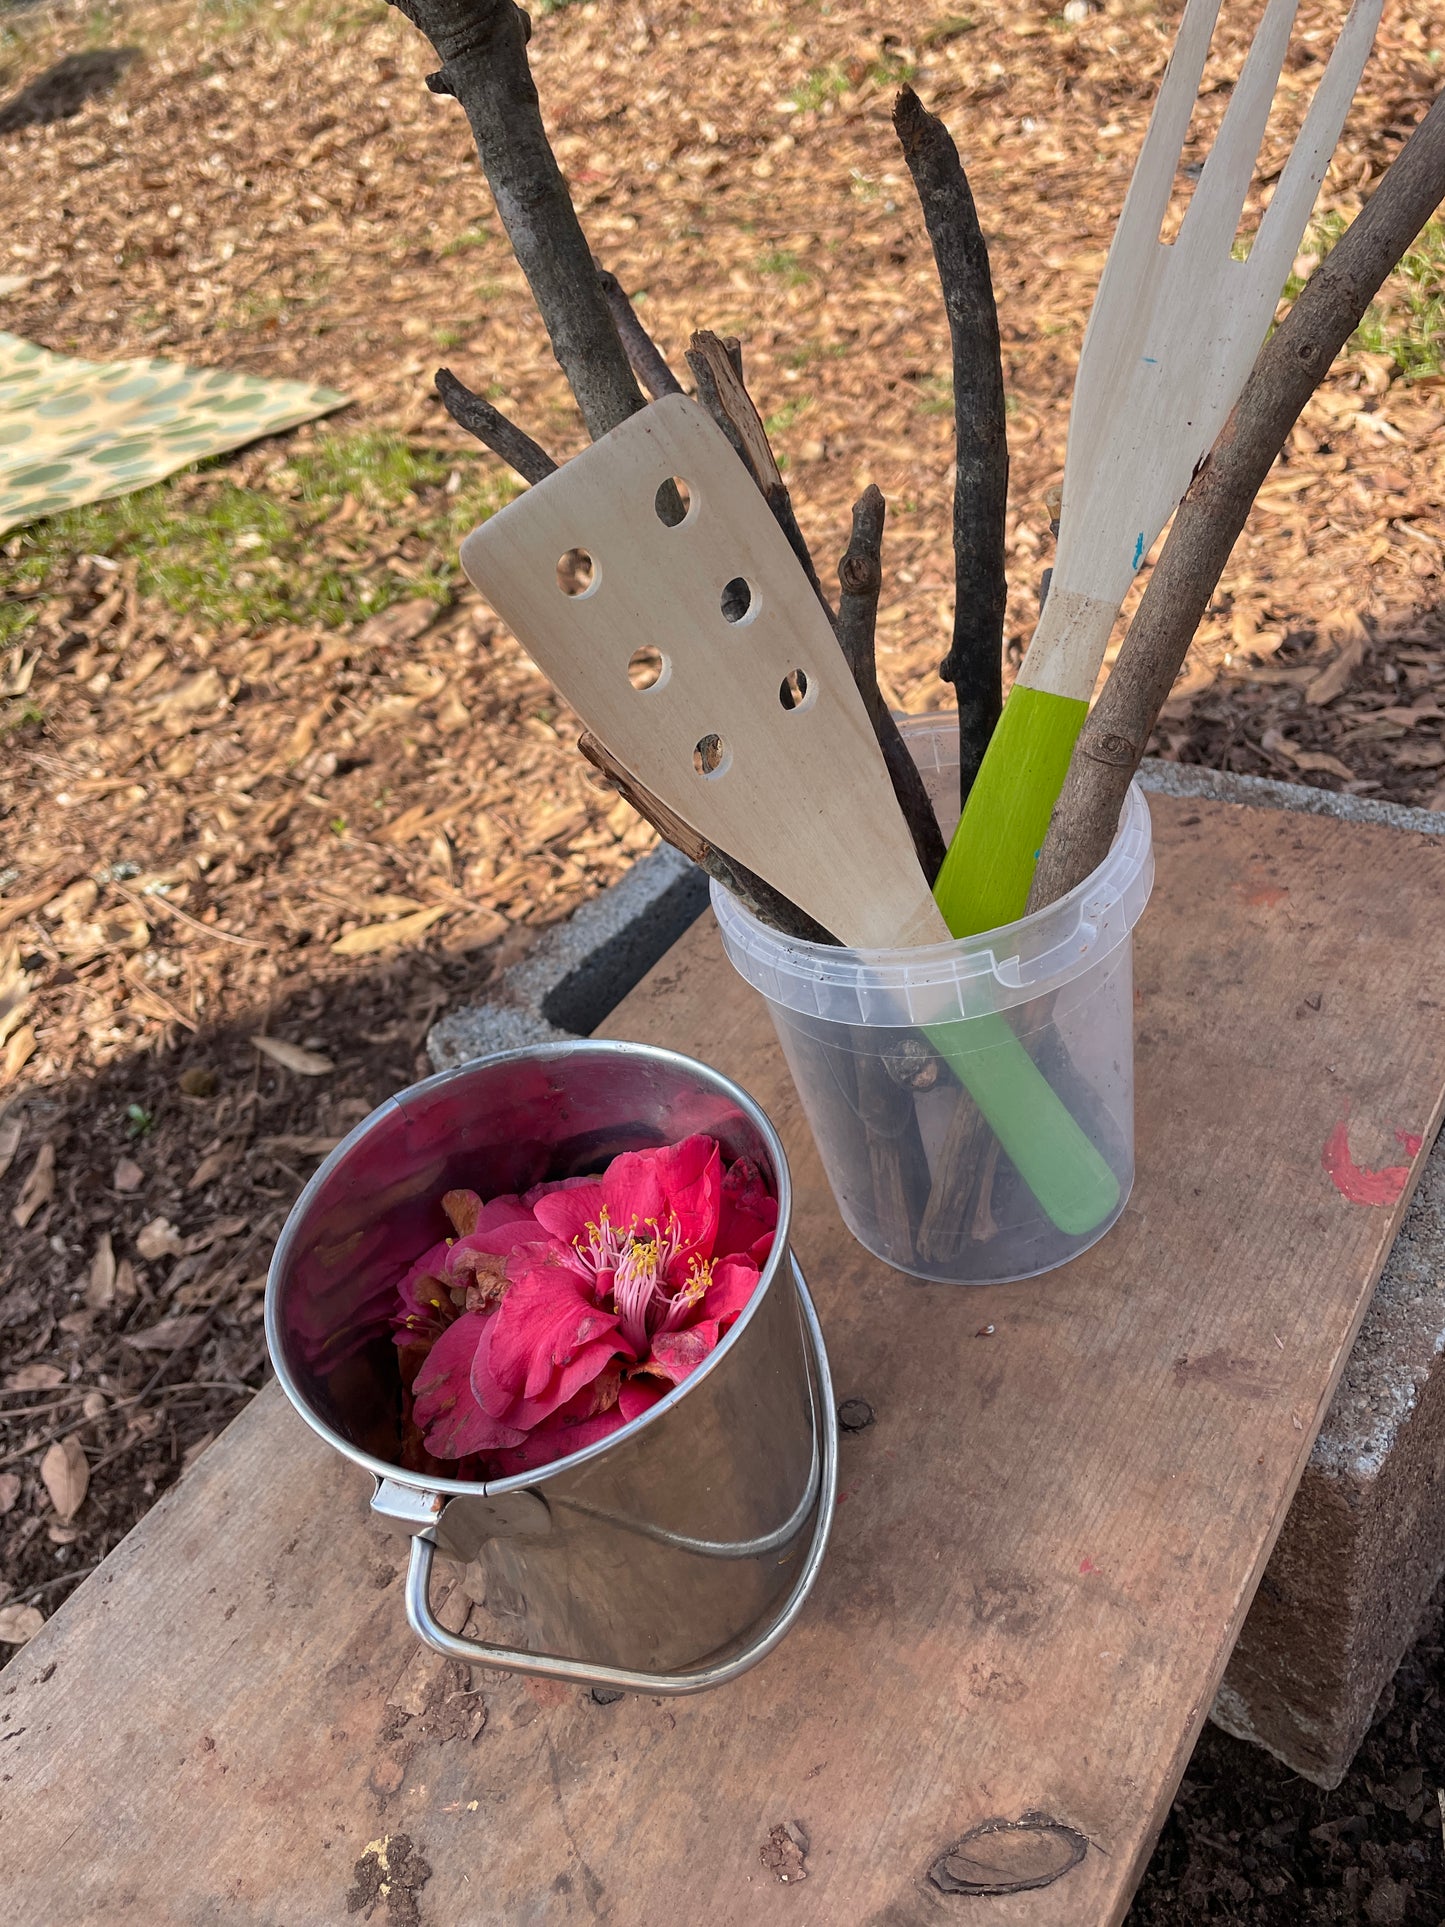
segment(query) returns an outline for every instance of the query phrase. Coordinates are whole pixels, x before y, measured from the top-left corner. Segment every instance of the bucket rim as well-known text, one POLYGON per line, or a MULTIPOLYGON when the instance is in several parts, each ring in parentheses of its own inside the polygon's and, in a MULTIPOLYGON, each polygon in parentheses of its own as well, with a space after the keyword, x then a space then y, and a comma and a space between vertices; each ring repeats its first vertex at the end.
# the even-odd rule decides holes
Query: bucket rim
POLYGON ((290 1404, 311 1430, 358 1467, 396 1486, 430 1495, 488 1497, 541 1486, 600 1458, 632 1439, 678 1405, 689 1389, 711 1373, 750 1324, 764 1298, 785 1272, 792 1212, 791 1174, 780 1136, 761 1105, 742 1086, 711 1065, 666 1047, 616 1039, 576 1038, 523 1046, 488 1054, 420 1080, 389 1097, 364 1118, 330 1152, 297 1197, 277 1237, 267 1275, 263 1326, 272 1368, 290 1404), (704 1085, 735 1103, 758 1131, 773 1162, 778 1215, 773 1245, 746 1306, 708 1357, 656 1404, 608 1436, 553 1462, 499 1479, 470 1481, 417 1473, 373 1455, 341 1435, 316 1412, 298 1386, 285 1351, 280 1325, 280 1308, 286 1270, 303 1235, 306 1219, 323 1187, 363 1140, 405 1111, 408 1100, 505 1063, 525 1060, 557 1063, 584 1056, 632 1056, 697 1076, 704 1085))

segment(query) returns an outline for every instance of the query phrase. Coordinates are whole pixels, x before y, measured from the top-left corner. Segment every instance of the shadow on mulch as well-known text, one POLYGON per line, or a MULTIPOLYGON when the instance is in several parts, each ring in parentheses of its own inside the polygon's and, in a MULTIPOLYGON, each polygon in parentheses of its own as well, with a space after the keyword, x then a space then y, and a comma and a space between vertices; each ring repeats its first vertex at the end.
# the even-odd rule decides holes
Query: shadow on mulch
POLYGON ((441 1010, 481 994, 502 957, 496 944, 483 953, 412 952, 344 980, 307 985, 274 1003, 165 1047, 128 1055, 96 1074, 21 1093, 0 1110, 0 1345, 6 1390, 0 1390, 0 1606, 34 1605, 48 1618, 74 1584, 115 1546, 204 1445, 233 1418, 268 1375, 262 1327, 264 1277, 272 1244, 293 1201, 330 1146, 387 1097, 429 1072, 424 1035, 441 1010), (72 1521, 59 1521, 39 1472, 47 1446, 74 1437, 86 1454, 90 1489, 72 1521), (258 1032, 311 1055, 313 1075, 285 1068, 251 1041, 258 1032), (37 1179, 46 1196, 21 1227, 14 1213, 37 1179))
POLYGON ((0 137, 25 127, 46 125, 77 115, 88 100, 113 88, 129 66, 141 55, 138 46, 89 50, 65 56, 28 83, 0 107, 0 137))

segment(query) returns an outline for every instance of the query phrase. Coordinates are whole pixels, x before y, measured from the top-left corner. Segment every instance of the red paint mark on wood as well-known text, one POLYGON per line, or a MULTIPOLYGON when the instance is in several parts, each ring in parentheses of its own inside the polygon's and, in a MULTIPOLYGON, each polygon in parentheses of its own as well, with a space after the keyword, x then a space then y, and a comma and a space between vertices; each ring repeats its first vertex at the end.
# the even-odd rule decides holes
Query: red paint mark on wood
POLYGON ((1085 1556, 1079 1567, 1080 1574, 1086 1576, 1099 1574, 1102 1570, 1093 1563, 1090 1557, 1085 1556))
MULTIPOLYGON (((1326 1139, 1322 1155, 1323 1168, 1340 1194, 1350 1203, 1372 1206, 1393 1206, 1402 1196, 1410 1175, 1409 1165, 1390 1166, 1372 1170, 1355 1164, 1349 1149, 1347 1117, 1342 1117, 1326 1139)), ((1419 1135, 1396 1130, 1395 1136, 1413 1159, 1424 1142, 1419 1135)))
POLYGON ((1244 900, 1247 905, 1258 907, 1273 908, 1286 899, 1290 893, 1288 887, 1272 884, 1259 884, 1244 889, 1244 900))

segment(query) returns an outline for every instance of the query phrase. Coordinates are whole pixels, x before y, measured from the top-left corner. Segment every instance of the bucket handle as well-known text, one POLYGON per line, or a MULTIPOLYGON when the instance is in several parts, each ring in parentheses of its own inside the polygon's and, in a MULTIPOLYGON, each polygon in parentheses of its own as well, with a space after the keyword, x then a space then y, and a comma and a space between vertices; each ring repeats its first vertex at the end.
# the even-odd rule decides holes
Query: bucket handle
POLYGON ((436 1546, 424 1531, 412 1537, 405 1599, 408 1624, 426 1645, 448 1658, 525 1675, 553 1678, 574 1684, 648 1695, 682 1695, 724 1684, 750 1668, 772 1651, 798 1616, 820 1569, 834 1513, 837 1483, 838 1433, 828 1361, 816 1309, 795 1265, 794 1279, 813 1366, 816 1430, 821 1432, 822 1464, 817 1516, 809 1552, 790 1592, 762 1632, 741 1651, 726 1659, 683 1672, 656 1673, 599 1665, 555 1655, 481 1643, 447 1631, 434 1616, 429 1602, 429 1585, 436 1546))

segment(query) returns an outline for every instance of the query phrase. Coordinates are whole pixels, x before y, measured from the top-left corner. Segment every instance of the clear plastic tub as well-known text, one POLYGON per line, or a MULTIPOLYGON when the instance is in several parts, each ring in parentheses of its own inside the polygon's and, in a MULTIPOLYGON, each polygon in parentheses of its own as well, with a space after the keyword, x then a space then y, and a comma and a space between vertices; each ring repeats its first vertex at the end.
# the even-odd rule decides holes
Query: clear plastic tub
MULTIPOLYGON (((966 939, 905 950, 861 951, 791 940, 759 922, 715 882, 711 897, 729 959, 766 1000, 844 1222, 862 1245, 895 1268, 929 1280, 986 1284, 1034 1276, 1069 1261, 1104 1235, 1125 1207, 1134 1175, 1132 931, 1150 895, 1154 874, 1148 806, 1136 784, 1129 792, 1110 856, 1083 884, 1051 906, 1004 928, 966 939)), ((909 718, 902 726, 948 836, 958 818, 956 722, 950 716, 909 718)))

